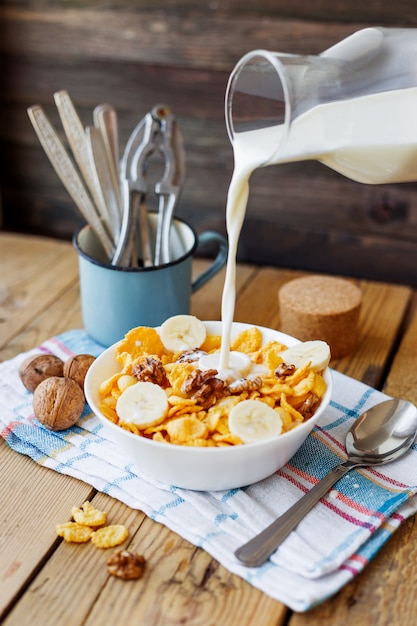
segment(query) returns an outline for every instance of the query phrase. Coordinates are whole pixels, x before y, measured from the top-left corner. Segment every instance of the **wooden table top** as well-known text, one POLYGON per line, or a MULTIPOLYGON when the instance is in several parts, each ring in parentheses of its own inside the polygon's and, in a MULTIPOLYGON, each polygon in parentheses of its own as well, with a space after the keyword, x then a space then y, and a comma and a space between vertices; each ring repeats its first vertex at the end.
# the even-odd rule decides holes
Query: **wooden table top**
MULTIPOLYGON (((13 451, 0 438, 0 620, 3 625, 82 626, 117 624, 121 626, 142 624, 164 626, 185 625, 254 626, 287 624, 291 626, 317 625, 400 626, 413 623, 417 614, 417 530, 412 517, 406 521, 363 572, 331 599, 307 613, 294 613, 225 569, 206 553, 143 514, 95 490, 90 485, 39 466, 30 459, 13 451), (130 528, 131 540, 147 560, 146 575, 132 586, 108 575, 103 564, 107 557, 99 550, 74 550, 55 536, 55 525, 67 519, 72 505, 88 500, 130 528)), ((49 337, 82 326, 79 298, 77 257, 70 243, 0 232, 0 362, 36 346, 49 337)), ((331 363, 335 369, 395 396, 400 396, 417 403, 417 317, 413 290, 406 286, 360 281, 363 294, 359 345, 354 354, 331 363)), ((279 328, 277 292, 281 284, 301 273, 273 268, 244 265, 238 268, 236 320, 279 328)), ((219 319, 224 271, 192 297, 192 313, 204 319, 219 319)), ((194 262, 195 273, 207 264, 203 259, 194 262)))

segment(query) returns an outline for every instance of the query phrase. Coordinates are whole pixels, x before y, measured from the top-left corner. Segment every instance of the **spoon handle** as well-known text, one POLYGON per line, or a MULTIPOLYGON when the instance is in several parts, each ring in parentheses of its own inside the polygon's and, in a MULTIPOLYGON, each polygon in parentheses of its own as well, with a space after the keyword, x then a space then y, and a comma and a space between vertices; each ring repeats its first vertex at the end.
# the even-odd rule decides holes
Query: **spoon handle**
POLYGON ((267 559, 278 547, 310 510, 331 487, 351 469, 358 465, 349 461, 347 461, 335 467, 296 503, 282 515, 265 529, 245 544, 238 548, 235 552, 235 556, 245 565, 249 567, 257 567, 264 563, 267 559))

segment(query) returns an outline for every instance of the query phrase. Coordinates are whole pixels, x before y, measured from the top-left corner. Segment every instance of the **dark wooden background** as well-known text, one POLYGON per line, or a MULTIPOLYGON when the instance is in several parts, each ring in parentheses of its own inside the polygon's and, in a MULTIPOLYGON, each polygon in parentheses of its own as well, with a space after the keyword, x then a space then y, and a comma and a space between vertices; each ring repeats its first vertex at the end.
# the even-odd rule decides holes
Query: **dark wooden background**
MULTIPOLYGON (((187 150, 187 173, 178 213, 200 231, 210 228, 225 231, 225 200, 233 165, 232 154, 224 123, 224 91, 229 74, 238 59, 250 49, 261 48, 297 53, 318 53, 360 28, 370 25, 416 27, 417 23, 416 0, 314 0, 108 0, 32 0, 3 0, 0 9, 1 94, 0 103, 1 185, 4 229, 69 239, 83 221, 46 158, 27 117, 26 108, 33 104, 41 104, 58 128, 59 120, 53 101, 53 92, 65 88, 71 95, 86 126, 92 122, 92 109, 101 102, 113 103, 119 116, 121 148, 139 119, 156 103, 163 102, 171 106, 181 125, 187 150)), ((417 184, 371 186, 354 183, 314 161, 265 168, 253 174, 250 200, 239 249, 239 260, 385 280, 417 285, 416 241, 417 203, 417 184)))

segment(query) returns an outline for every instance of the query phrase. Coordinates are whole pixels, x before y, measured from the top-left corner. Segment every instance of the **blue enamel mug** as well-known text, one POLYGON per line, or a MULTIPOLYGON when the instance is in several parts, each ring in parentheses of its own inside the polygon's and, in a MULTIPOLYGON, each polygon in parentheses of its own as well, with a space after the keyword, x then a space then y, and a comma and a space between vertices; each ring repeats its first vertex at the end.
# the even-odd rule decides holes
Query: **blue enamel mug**
MULTIPOLYGON (((193 229, 183 220, 176 218, 172 223, 170 234, 170 262, 162 265, 147 267, 134 267, 126 268, 110 265, 103 249, 92 228, 88 225, 80 228, 73 237, 73 245, 78 254, 80 283, 81 308, 84 327, 90 336, 104 346, 109 346, 123 338, 128 331, 137 326, 158 326, 173 315, 190 313, 191 295, 199 289, 223 268, 227 259, 227 241, 224 236, 214 231, 206 231, 197 235, 193 229), (211 243, 217 245, 217 254, 210 266, 192 281, 192 259, 197 247, 211 243)), ((157 214, 150 214, 150 227, 155 230, 157 214)))

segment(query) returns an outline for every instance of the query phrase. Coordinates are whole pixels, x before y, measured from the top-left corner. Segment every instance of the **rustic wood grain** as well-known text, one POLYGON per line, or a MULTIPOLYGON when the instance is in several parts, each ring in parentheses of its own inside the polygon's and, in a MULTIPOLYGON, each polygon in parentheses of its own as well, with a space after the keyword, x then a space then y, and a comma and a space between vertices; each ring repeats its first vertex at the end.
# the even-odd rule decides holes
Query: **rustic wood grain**
MULTIPOLYGON (((292 17, 309 20, 318 18, 322 21, 341 21, 352 22, 352 16, 360 17, 366 21, 373 22, 376 12, 379 17, 378 23, 391 24, 405 24, 412 25, 415 18, 414 4, 412 0, 400 0, 395 4, 384 2, 365 4, 359 0, 341 0, 336 3, 325 0, 320 0, 314 3, 307 3, 303 0, 293 0, 290 5, 286 0, 247 0, 243 3, 239 0, 230 0, 226 3, 197 3, 193 0, 108 0, 104 4, 103 0, 69 0, 64 4, 68 8, 87 8, 95 10, 112 10, 117 9, 122 10, 160 12, 174 12, 179 15, 191 13, 197 16, 206 15, 207 12, 231 17, 244 16, 255 18, 264 18, 270 16, 279 18, 292 17)), ((3 4, 11 7, 18 5, 30 8, 33 4, 33 0, 4 0, 3 4)), ((46 9, 57 6, 56 0, 37 0, 36 7, 46 9)))
MULTIPOLYGON (((417 22, 412 0, 402 0, 396 5, 380 0, 372 4, 322 1, 312 4, 302 0, 291 3, 273 0, 196 3, 192 0, 151 0, 112 2, 71 0, 64 5, 53 0, 39 2, 7 0, 0 7, 0 49, 2 56, 0 111, 5 122, 0 128, 0 147, 4 155, 0 178, 3 208, 3 228, 69 239, 82 220, 45 158, 26 117, 26 107, 38 102, 51 111, 53 91, 67 88, 87 122, 95 105, 108 100, 118 109, 123 145, 136 122, 158 101, 167 102, 179 118, 186 140, 188 170, 178 212, 198 229, 213 228, 224 230, 224 208, 233 160, 224 122, 224 91, 231 69, 245 51, 262 47, 297 53, 317 53, 363 26, 378 24, 413 27, 417 22)), ((241 261, 329 272, 416 285, 417 275, 413 261, 417 215, 416 184, 375 187, 353 183, 317 163, 306 163, 264 169, 253 176, 248 212, 239 252, 241 261)))
POLYGON ((358 343, 353 360, 351 354, 331 364, 338 370, 369 385, 380 389, 383 385, 386 369, 390 363, 392 346, 397 340, 412 297, 412 291, 409 287, 395 286, 381 283, 377 284, 360 282, 360 286, 362 290, 363 299, 358 328, 358 343))
POLYGON ((79 287, 78 282, 70 288, 49 307, 41 312, 15 337, 11 338, 7 343, 0 351, 0 360, 6 360, 16 355, 26 351, 40 344, 47 338, 58 335, 72 328, 82 328, 82 324, 81 309, 79 299, 79 287), (52 309, 53 315, 50 314, 52 309))
POLYGON ((417 405, 417 370, 416 366, 417 348, 417 317, 414 309, 410 324, 407 328, 404 335, 401 340, 398 350, 395 355, 386 383, 383 390, 390 395, 397 395, 406 398, 417 405))
MULTIPOLYGON (((36 574, 58 543, 55 528, 56 524, 69 519, 68 503, 82 503, 94 493, 90 486, 71 478, 41 467, 28 458, 17 454, 6 446, 4 439, 0 438, 0 471, 2 478, 0 482, 0 550, 2 557, 0 561, 0 579, 1 583, 0 606, 0 620, 5 612, 18 598, 21 590, 36 574), (15 529, 24 529, 17 533, 15 529)), ((28 624, 26 617, 20 624, 28 624)))
POLYGON ((366 25, 360 22, 344 24, 324 24, 320 22, 283 19, 272 16, 266 20, 255 20, 250 16, 233 15, 233 29, 230 17, 215 12, 207 13, 199 20, 193 11, 180 13, 167 11, 116 11, 103 8, 98 12, 89 8, 61 8, 57 5, 48 9, 1 7, 0 18, 4 26, 4 36, 0 44, 0 50, 16 54, 35 54, 52 55, 58 58, 115 60, 142 63, 229 70, 249 47, 285 50, 296 47, 299 52, 315 53, 327 48, 337 41, 366 25))
MULTIPOLYGON (((191 303, 192 313, 201 319, 221 320, 221 304, 225 275, 225 268, 220 272, 198 291, 192 295, 191 303)), ((236 277, 236 284, 237 302, 239 303, 245 291, 246 284, 253 281, 256 272, 253 267, 244 264, 240 264, 236 277)), ((208 267, 211 261, 196 258, 193 262, 193 278, 195 279, 202 271, 208 267)))
POLYGON ((78 269, 76 255, 71 249, 69 244, 32 238, 28 239, 24 242, 18 237, 13 235, 4 235, 1 241, 1 253, 4 265, 4 271, 0 277, 0 301, 1 331, 0 348, 15 335, 22 330, 34 314, 40 314, 49 308, 68 288, 76 283, 78 279, 78 269), (52 271, 45 272, 45 266, 49 265, 52 271))

